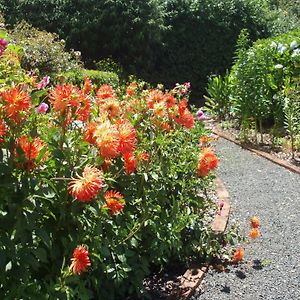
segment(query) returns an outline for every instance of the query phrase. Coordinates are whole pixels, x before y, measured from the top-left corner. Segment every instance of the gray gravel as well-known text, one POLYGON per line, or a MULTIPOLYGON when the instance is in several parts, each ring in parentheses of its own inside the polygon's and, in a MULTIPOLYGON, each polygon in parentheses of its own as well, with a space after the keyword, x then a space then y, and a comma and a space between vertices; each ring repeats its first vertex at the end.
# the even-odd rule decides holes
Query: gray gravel
POLYGON ((232 208, 230 218, 230 223, 238 221, 243 232, 247 234, 249 227, 249 220, 252 215, 259 215, 261 222, 261 237, 245 246, 245 259, 243 264, 236 266, 231 266, 229 272, 218 272, 211 270, 207 273, 204 280, 191 300, 199 300, 230 299, 237 300, 241 299, 252 300, 260 299, 269 300, 300 300, 300 176, 251 153, 221 138, 217 145, 217 150, 221 159, 218 174, 225 184, 230 195, 232 208))

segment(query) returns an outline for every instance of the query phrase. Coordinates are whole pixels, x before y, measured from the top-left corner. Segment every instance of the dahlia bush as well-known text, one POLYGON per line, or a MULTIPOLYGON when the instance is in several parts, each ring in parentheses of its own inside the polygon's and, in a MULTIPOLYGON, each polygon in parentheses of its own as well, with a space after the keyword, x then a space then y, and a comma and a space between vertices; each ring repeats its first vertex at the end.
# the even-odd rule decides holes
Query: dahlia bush
MULTIPOLYGON (((133 82, 126 88, 113 89, 110 85, 93 86, 88 77, 80 87, 65 83, 48 89, 49 78, 34 79, 19 70, 23 77, 10 75, 11 82, 1 86, 0 104, 0 295, 2 299, 37 299, 118 299, 142 293, 143 279, 155 268, 163 268, 171 259, 186 262, 192 259, 222 255, 225 237, 213 233, 209 227, 215 205, 207 196, 207 190, 213 177, 211 172, 218 166, 218 160, 209 143, 210 137, 203 124, 188 107, 188 93, 186 85, 178 85, 172 90, 166 91, 161 88, 152 89, 146 88, 143 82, 133 82)), ((0 57, 0 66, 12 53, 3 42, 3 51, 0 57)))

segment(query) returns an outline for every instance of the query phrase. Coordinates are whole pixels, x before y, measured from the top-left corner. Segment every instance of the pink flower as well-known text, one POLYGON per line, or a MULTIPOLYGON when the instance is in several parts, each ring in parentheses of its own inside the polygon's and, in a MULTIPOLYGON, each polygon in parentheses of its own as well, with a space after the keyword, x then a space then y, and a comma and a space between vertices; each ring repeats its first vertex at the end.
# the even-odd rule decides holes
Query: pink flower
POLYGON ((43 102, 44 103, 42 103, 36 108, 36 112, 39 113, 45 113, 47 112, 49 107, 48 104, 47 104, 43 102))
POLYGON ((221 212, 225 204, 223 200, 219 202, 219 208, 221 212))
POLYGON ((4 53, 6 49, 8 44, 7 41, 1 38, 0 41, 0 56, 4 53))
POLYGON ((49 84, 50 80, 50 78, 47 74, 42 80, 42 81, 38 83, 37 88, 39 90, 43 89, 45 87, 49 84))
POLYGON ((196 113, 197 116, 199 121, 203 121, 206 120, 206 117, 204 113, 200 108, 196 113))

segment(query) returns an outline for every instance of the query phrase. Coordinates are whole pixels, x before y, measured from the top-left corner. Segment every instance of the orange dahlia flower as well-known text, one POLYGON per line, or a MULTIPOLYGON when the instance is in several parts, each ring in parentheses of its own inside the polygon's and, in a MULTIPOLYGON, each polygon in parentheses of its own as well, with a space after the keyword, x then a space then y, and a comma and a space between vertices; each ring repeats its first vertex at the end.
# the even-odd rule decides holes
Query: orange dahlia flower
POLYGON ((201 153, 200 155, 198 164, 197 169, 197 174, 200 178, 201 177, 207 176, 210 171, 215 169, 218 165, 218 159, 214 153, 208 148, 204 148, 201 153))
POLYGON ((243 248, 241 247, 235 250, 237 251, 234 252, 232 260, 235 262, 237 262, 243 260, 245 252, 243 248))
POLYGON ((254 228, 259 228, 260 225, 260 221, 258 217, 257 216, 253 216, 250 220, 251 224, 251 227, 254 228))
POLYGON ((6 118, 10 119, 13 122, 18 123, 22 122, 25 118, 31 106, 31 103, 29 95, 24 91, 17 88, 10 88, 12 89, 6 91, 1 94, 3 102, 3 110, 5 114, 6 118))
POLYGON ((88 267, 91 265, 89 254, 87 247, 83 245, 81 245, 76 247, 73 253, 73 258, 71 259, 72 263, 71 264, 70 269, 74 274, 79 275, 83 272, 86 272, 88 267))
POLYGON ((70 101, 73 105, 73 106, 77 107, 81 104, 77 97, 74 97, 74 86, 70 84, 66 84, 62 85, 58 85, 50 91, 49 100, 54 111, 60 113, 60 114, 64 114, 70 104, 70 101))
POLYGON ((82 91, 85 95, 89 94, 89 93, 92 89, 92 80, 91 82, 90 78, 86 77, 84 80, 84 85, 82 89, 82 91))
MULTIPOLYGON (((25 159, 26 161, 25 162, 20 164, 19 167, 26 168, 26 169, 31 171, 34 169, 35 165, 35 161, 38 157, 40 153, 40 151, 47 145, 39 138, 35 138, 31 140, 26 136, 21 136, 17 141, 17 147, 21 149, 24 154, 25 159)), ((18 152, 16 152, 16 156, 19 157, 18 152)))
POLYGON ((114 98, 110 98, 103 100, 103 103, 102 101, 100 105, 99 103, 100 109, 100 111, 108 116, 113 117, 115 117, 119 115, 121 111, 121 108, 119 102, 114 98))
POLYGON ((164 95, 163 99, 165 103, 168 108, 172 108, 175 104, 175 97, 172 95, 167 93, 167 94, 164 95))
POLYGON ((97 104, 99 104, 103 103, 103 100, 109 98, 114 98, 115 96, 114 90, 113 89, 110 85, 106 84, 103 84, 98 90, 96 96, 96 100, 97 104))
POLYGON ((137 163, 136 159, 133 154, 134 153, 128 152, 123 154, 125 165, 126 174, 128 175, 135 172, 136 171, 137 163))
POLYGON ((104 184, 104 180, 101 171, 94 167, 89 166, 85 166, 82 176, 78 176, 78 178, 72 180, 69 184, 68 190, 71 195, 79 201, 82 202, 89 202, 94 199, 102 188, 104 184))
POLYGON ((155 103, 159 103, 163 101, 164 97, 164 95, 162 91, 156 89, 151 91, 150 91, 148 96, 147 99, 148 104, 149 108, 153 109, 155 103))
POLYGON ((85 128, 84 140, 87 142, 91 144, 95 144, 96 142, 96 136, 95 138, 94 134, 97 128, 97 124, 93 122, 91 122, 87 124, 85 128))
POLYGON ((107 158, 115 158, 120 154, 119 149, 119 133, 116 126, 111 124, 109 121, 106 121, 97 126, 97 128, 94 133, 94 137, 96 138, 96 144, 99 150, 101 156, 106 159, 107 158))
POLYGON ((253 228, 251 229, 250 229, 249 233, 249 237, 253 239, 255 239, 259 237, 260 233, 258 228, 253 228))
POLYGON ((88 96, 86 95, 82 92, 81 91, 78 95, 79 99, 79 105, 74 111, 74 116, 76 116, 78 120, 85 122, 89 119, 91 107, 91 102, 88 96))
POLYGON ((136 147, 137 142, 136 131, 134 127, 129 121, 125 120, 122 120, 118 122, 117 127, 119 135, 119 147, 118 149, 121 153, 132 152, 136 147))
POLYGON ((104 196, 106 203, 104 206, 104 208, 108 208, 110 210, 110 214, 113 215, 115 215, 119 213, 123 210, 125 205, 124 202, 124 196, 118 192, 110 190, 111 191, 107 191, 104 196))

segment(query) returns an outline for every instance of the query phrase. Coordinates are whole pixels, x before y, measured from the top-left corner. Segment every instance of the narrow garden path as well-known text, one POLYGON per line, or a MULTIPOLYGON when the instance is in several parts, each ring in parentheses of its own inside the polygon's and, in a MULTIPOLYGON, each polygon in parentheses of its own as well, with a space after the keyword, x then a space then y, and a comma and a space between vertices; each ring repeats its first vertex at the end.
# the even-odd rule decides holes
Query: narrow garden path
POLYGON ((220 139, 217 145, 217 151, 221 159, 218 174, 225 184, 231 199, 231 212, 229 225, 238 221, 244 234, 248 233, 250 216, 258 215, 261 221, 261 236, 255 241, 245 246, 245 262, 237 266, 230 266, 228 272, 219 272, 210 270, 206 275, 198 290, 192 298, 194 300, 212 300, 216 299, 249 300, 263 299, 268 300, 300 300, 300 176, 289 171, 249 152, 230 142, 220 139))

